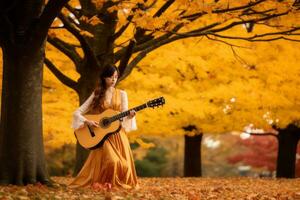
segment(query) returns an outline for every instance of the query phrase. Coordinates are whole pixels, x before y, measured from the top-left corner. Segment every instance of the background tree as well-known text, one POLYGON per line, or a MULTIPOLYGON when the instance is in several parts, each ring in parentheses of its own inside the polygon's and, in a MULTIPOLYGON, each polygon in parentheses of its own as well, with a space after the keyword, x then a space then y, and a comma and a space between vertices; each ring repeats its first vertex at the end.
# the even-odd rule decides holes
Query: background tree
MULTIPOLYGON (((234 130, 244 131, 252 122, 251 130, 255 131, 255 127, 261 127, 267 130, 276 125, 280 134, 285 134, 285 127, 289 128, 289 124, 293 123, 299 119, 298 98, 297 94, 299 75, 297 51, 291 50, 299 45, 282 41, 247 45, 241 41, 234 43, 242 48, 213 43, 204 39, 198 44, 190 38, 175 46, 170 45, 145 58, 145 64, 141 65, 133 72, 132 77, 120 85, 126 88, 135 87, 131 89, 136 96, 146 96, 146 90, 149 96, 156 96, 163 93, 167 100, 167 104, 162 111, 145 113, 146 118, 151 119, 151 123, 140 121, 139 132, 141 133, 170 135, 185 134, 181 129, 192 121, 204 133, 225 133, 234 130), (226 59, 227 55, 236 56, 236 60, 226 59), (142 79, 151 80, 151 82, 143 82, 142 79), (210 47, 202 50, 202 45, 210 47), (168 56, 173 59, 167 61, 168 56), (160 58, 155 61, 156 56, 160 58)), ((298 141, 293 139, 280 145, 281 149, 289 150, 284 145, 292 145, 298 141)), ((295 152, 287 151, 281 154, 282 158, 295 157, 295 152)), ((279 161, 284 166, 294 166, 295 162, 285 162, 279 161)), ((291 136, 297 137, 298 133, 293 131, 291 136)), ((291 176, 284 173, 284 177, 291 176)), ((289 173, 294 173, 292 169, 289 173)))
POLYGON ((1 28, 0 33, 0 44, 3 54, 3 77, 1 105, 0 159, 0 184, 17 184, 19 185, 39 182, 44 183, 48 183, 49 179, 45 164, 42 131, 42 109, 41 104, 42 98, 42 77, 44 53, 44 46, 48 30, 54 19, 62 7, 66 0, 49 0, 46 6, 44 1, 40 0, 32 1, 9 1, 3 0, 0 5, 0 24, 1 28))
MULTIPOLYGON (((228 162, 235 164, 240 162, 246 165, 249 165, 255 168, 263 168, 271 172, 276 171, 278 151, 278 142, 274 136, 264 136, 261 134, 262 137, 252 136, 246 139, 239 139, 238 144, 247 149, 232 156, 228 157, 228 162)), ((300 174, 300 162, 299 158, 300 152, 300 145, 298 145, 297 150, 297 154, 295 162, 296 163, 295 172, 297 178, 300 174)))
MULTIPOLYGON (((80 77, 77 81, 72 80, 60 71, 49 59, 45 60, 46 65, 63 83, 77 92, 79 96, 80 104, 85 100, 94 88, 97 77, 106 63, 117 63, 121 73, 121 80, 125 79, 136 65, 150 52, 164 45, 177 40, 192 37, 205 36, 210 39, 216 40, 225 39, 243 39, 251 41, 266 41, 278 39, 294 40, 290 37, 283 37, 284 35, 291 36, 299 29, 292 20, 288 22, 282 18, 291 18, 299 13, 291 1, 282 2, 262 0, 252 1, 227 2, 219 1, 202 2, 194 1, 130 1, 81 1, 68 4, 59 16, 60 21, 53 24, 53 30, 49 34, 48 41, 71 59, 80 77), (246 25, 248 32, 254 32, 248 36, 246 32, 237 37, 229 31, 242 24, 246 25), (63 28, 73 35, 77 42, 65 42, 58 33, 63 28), (269 29, 253 28, 259 26, 269 26, 269 29)), ((80 169, 87 153, 77 145, 77 161, 75 173, 80 169)))
POLYGON ((277 165, 276 176, 279 177, 295 178, 296 169, 297 157, 297 146, 299 142, 300 138, 300 129, 297 123, 296 124, 292 123, 285 128, 283 128, 279 129, 279 133, 277 138, 278 140, 278 148, 277 165))

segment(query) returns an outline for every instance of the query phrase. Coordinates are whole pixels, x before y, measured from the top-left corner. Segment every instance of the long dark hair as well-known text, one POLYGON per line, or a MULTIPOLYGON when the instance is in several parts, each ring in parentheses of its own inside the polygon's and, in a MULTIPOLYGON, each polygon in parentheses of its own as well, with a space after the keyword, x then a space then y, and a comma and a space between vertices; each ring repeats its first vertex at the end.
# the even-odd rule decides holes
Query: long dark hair
POLYGON ((111 65, 109 64, 105 66, 103 71, 104 72, 100 73, 97 86, 95 90, 94 91, 94 98, 92 104, 92 109, 97 109, 97 107, 100 111, 103 109, 104 99, 107 88, 105 80, 105 78, 112 77, 116 70, 119 76, 119 71, 117 67, 115 65, 111 65))

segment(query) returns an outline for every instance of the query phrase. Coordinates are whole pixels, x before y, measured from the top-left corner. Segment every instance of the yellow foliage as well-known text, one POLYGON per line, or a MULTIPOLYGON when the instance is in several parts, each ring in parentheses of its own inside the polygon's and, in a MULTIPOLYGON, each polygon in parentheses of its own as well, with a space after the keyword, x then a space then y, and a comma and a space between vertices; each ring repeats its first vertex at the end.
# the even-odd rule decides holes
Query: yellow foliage
POLYGON ((113 13, 111 12, 118 11, 120 9, 119 6, 115 5, 116 6, 109 7, 107 10, 107 11, 113 13))
POLYGON ((80 4, 79 0, 71 0, 67 3, 73 7, 77 8, 81 5, 80 4))
MULTIPOLYGON (((192 38, 167 45, 149 54, 118 87, 127 91, 129 98, 129 108, 139 105, 153 98, 164 96, 166 100, 166 104, 163 108, 147 109, 137 114, 138 130, 128 134, 131 140, 135 140, 144 147, 151 147, 152 143, 146 144, 138 138, 142 135, 181 135, 185 133, 182 127, 192 124, 204 132, 222 133, 233 130, 241 130, 251 123, 256 127, 268 128, 272 123, 282 127, 295 120, 299 120, 300 112, 300 96, 297 95, 300 88, 300 65, 299 44, 285 41, 279 41, 268 43, 249 44, 242 41, 229 41, 234 45, 242 46, 247 48, 234 48, 235 52, 227 45, 202 38, 192 38)), ((148 30, 157 30, 156 37, 180 23, 185 23, 184 31, 215 22, 224 23, 217 27, 223 27, 236 20, 239 12, 220 14, 213 13, 213 10, 246 5, 252 0, 229 1, 220 0, 217 4, 213 0, 203 1, 177 0, 174 5, 158 18, 151 18, 156 10, 152 8, 146 12, 141 10, 135 11, 133 20, 135 26, 144 28, 148 30), (186 9, 185 16, 206 11, 206 15, 192 23, 180 19, 179 14, 186 9)), ((78 98, 75 92, 62 85, 45 66, 44 74, 43 91, 43 121, 45 145, 49 147, 57 147, 62 145, 66 142, 75 143, 75 138, 70 125, 73 111, 78 107, 78 98)), ((71 62, 50 45, 47 45, 47 55, 63 73, 75 80, 79 78, 71 62)), ((118 27, 127 23, 126 17, 133 14, 131 10, 137 3, 143 3, 143 1, 121 1, 118 6, 111 8, 113 12, 118 9, 119 22, 118 27)), ((282 12, 290 8, 291 1, 284 5, 275 0, 271 0, 254 8, 258 10, 268 9, 277 5, 274 13, 282 12)), ((50 30, 50 37, 58 36, 67 42, 78 46, 78 42, 64 30, 50 30)), ((269 25, 275 25, 284 19, 288 25, 298 24, 299 14, 293 12, 288 16, 282 17, 282 19, 271 21, 269 25)), ((242 26, 238 26, 230 30, 224 32, 224 34, 244 36, 248 34, 242 26)), ((136 27, 130 26, 122 36, 116 42, 121 43, 131 38, 136 27)), ((96 16, 90 18, 83 16, 79 20, 95 25, 102 23, 96 16)), ((268 32, 271 28, 257 24, 252 34, 268 32)), ((102 8, 104 0, 92 0, 97 8, 102 8)), ((90 32, 82 31, 81 34, 90 37, 94 37, 90 32)), ((80 2, 74 0, 69 3, 73 6, 78 6, 80 2)), ((158 1, 156 7, 163 5, 164 1, 158 1)), ((53 24, 59 26, 59 20, 53 24)), ((80 55, 82 55, 81 49, 77 49, 80 55)), ((154 1, 147 1, 149 5, 154 1)))
POLYGON ((150 148, 155 146, 155 144, 151 143, 146 143, 141 139, 139 138, 138 137, 135 141, 142 147, 146 149, 150 148))
POLYGON ((93 38, 95 36, 93 34, 87 31, 80 31, 80 34, 87 37, 93 38))
MULTIPOLYGON (((150 54, 138 67, 127 80, 121 83, 122 87, 132 90, 127 93, 134 95, 140 98, 147 95, 151 97, 163 95, 166 99, 165 108, 152 111, 144 111, 138 115, 139 130, 135 133, 167 135, 174 134, 184 134, 182 127, 194 123, 201 131, 221 133, 232 130, 238 130, 242 131, 245 126, 251 123, 258 127, 268 128, 272 123, 282 127, 295 120, 299 119, 299 97, 296 92, 300 89, 299 79, 300 73, 298 51, 293 48, 298 48, 299 44, 282 41, 270 43, 248 44, 249 49, 236 49, 239 56, 246 60, 247 65, 234 57, 230 47, 223 44, 210 41, 203 39, 198 43, 196 38, 183 41, 168 45, 150 54), (153 126, 146 118, 151 119, 153 126), (253 69, 246 66, 252 65, 253 69)), ((242 42, 236 42, 242 45, 246 45, 242 42)))
MULTIPOLYGON (((220 133, 232 130, 240 130, 251 123, 258 127, 268 128, 271 122, 283 127, 294 120, 299 119, 300 113, 300 98, 298 94, 300 83, 299 52, 297 51, 299 44, 282 41, 267 43, 251 44, 249 49, 237 49, 237 53, 248 63, 254 65, 255 69, 246 68, 244 64, 235 59, 230 47, 204 39, 200 42, 195 38, 167 45, 148 55, 126 80, 121 83, 118 87, 127 91, 129 98, 129 108, 139 105, 153 98, 164 96, 166 100, 164 107, 152 110, 147 109, 137 114, 138 131, 130 132, 129 136, 132 141, 136 141, 144 147, 150 147, 152 144, 145 144, 139 139, 141 135, 163 135, 168 136, 186 134, 181 127, 193 124, 203 131, 220 133)), ((43 87, 43 122, 45 143, 46 147, 58 147, 67 142, 74 143, 75 139, 70 125, 73 111, 78 107, 78 98, 75 92, 64 86, 45 67, 43 87)), ((50 44, 47 48, 47 56, 67 75, 76 81, 79 77, 68 59, 57 52, 50 44)))
POLYGON ((88 22, 92 25, 94 26, 99 24, 103 24, 103 22, 96 16, 92 16, 94 17, 90 18, 88 22))
POLYGON ((91 2, 94 4, 97 9, 101 9, 102 8, 104 3, 105 3, 105 0, 92 0, 91 2))

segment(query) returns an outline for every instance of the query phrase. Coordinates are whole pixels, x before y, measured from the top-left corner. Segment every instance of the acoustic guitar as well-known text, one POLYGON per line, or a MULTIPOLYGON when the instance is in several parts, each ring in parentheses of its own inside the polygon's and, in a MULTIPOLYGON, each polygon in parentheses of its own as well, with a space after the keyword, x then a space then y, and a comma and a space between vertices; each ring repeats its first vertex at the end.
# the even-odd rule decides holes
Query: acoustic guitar
POLYGON ((160 97, 155 99, 151 100, 146 103, 128 110, 120 113, 120 112, 111 109, 107 109, 103 112, 99 114, 91 114, 83 115, 86 119, 96 121, 99 123, 99 127, 93 127, 86 125, 79 129, 75 130, 75 135, 78 141, 81 146, 87 149, 93 149, 98 147, 102 145, 107 137, 112 134, 120 131, 121 127, 121 120, 125 117, 129 115, 131 110, 133 110, 137 112, 144 109, 148 107, 153 108, 161 106, 166 103, 164 97, 160 97))

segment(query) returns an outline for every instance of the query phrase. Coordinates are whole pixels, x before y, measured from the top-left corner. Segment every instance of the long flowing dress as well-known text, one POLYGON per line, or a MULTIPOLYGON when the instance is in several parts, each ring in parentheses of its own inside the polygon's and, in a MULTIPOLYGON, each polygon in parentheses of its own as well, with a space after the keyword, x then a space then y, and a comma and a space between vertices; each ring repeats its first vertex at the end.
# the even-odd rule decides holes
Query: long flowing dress
MULTIPOLYGON (((128 189, 138 187, 137 177, 132 154, 126 132, 133 130, 137 130, 135 117, 131 119, 125 117, 122 122, 122 127, 120 131, 109 136, 103 144, 103 145, 96 149, 90 151, 89 155, 84 165, 75 179, 68 186, 74 188, 79 187, 91 186, 95 184, 103 185, 107 184, 128 189)), ((121 112, 128 109, 128 100, 126 92, 112 87, 107 93, 104 103, 104 109, 110 108, 121 112)), ((75 129, 82 127, 85 119, 83 114, 96 114, 100 111, 92 110, 90 106, 94 97, 94 93, 73 113, 73 118, 72 127, 75 129)))

